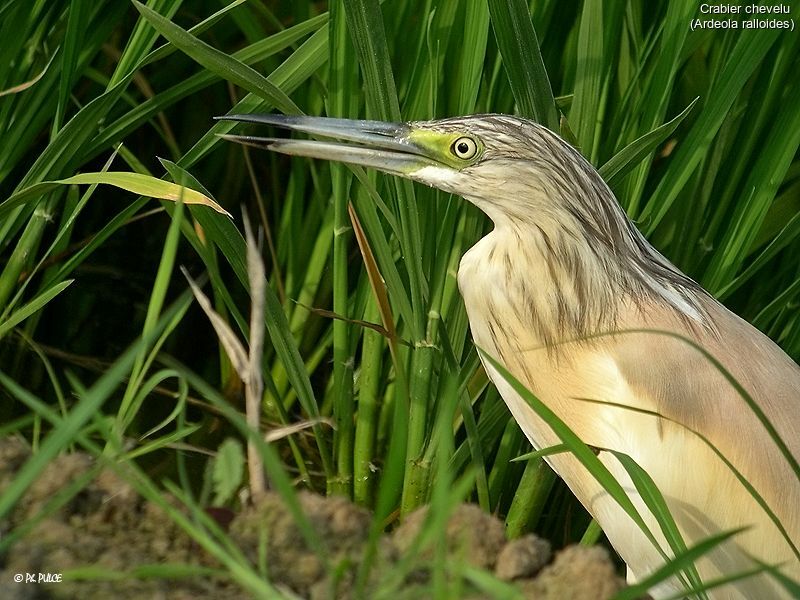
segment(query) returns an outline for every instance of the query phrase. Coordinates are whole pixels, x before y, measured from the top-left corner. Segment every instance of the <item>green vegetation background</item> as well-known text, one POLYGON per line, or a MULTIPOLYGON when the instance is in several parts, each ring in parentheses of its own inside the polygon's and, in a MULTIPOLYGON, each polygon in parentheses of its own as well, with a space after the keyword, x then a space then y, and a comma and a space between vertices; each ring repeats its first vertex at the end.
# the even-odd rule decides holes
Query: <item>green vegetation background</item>
MULTIPOLYGON (((800 242, 800 135, 798 34, 784 31, 691 30, 697 1, 504 0, 345 0, 337 2, 150 0, 146 6, 120 0, 4 1, 0 5, 0 416, 1 434, 23 433, 37 451, 0 500, 0 517, 7 515, 53 456, 75 447, 132 467, 143 491, 155 497, 168 478, 198 503, 235 503, 233 492, 244 482, 234 468, 223 482, 214 464, 242 461, 245 432, 241 384, 213 330, 190 296, 178 264, 205 283, 215 308, 244 341, 248 336, 248 290, 240 216, 243 209, 266 230, 264 250, 268 281, 262 426, 272 432, 300 422, 305 428, 261 449, 271 481, 290 498, 292 485, 347 496, 376 511, 376 530, 427 501, 445 509, 464 498, 504 517, 510 537, 535 529, 559 545, 575 540, 596 541, 599 532, 541 460, 509 462, 530 449, 480 367, 454 277, 460 257, 488 228, 486 218, 458 197, 347 167, 250 152, 216 137, 237 127, 212 118, 226 113, 278 112, 408 121, 482 112, 513 113, 537 119, 572 141, 601 172, 638 226, 664 254, 734 310, 771 336, 796 360, 800 355, 800 242), (233 220, 208 208, 132 194, 164 195, 159 179, 181 183, 213 198, 234 216, 233 220), (54 183, 79 173, 99 173, 93 185, 54 183), (375 261, 356 245, 351 205, 375 261), (146 188, 127 186, 122 171, 148 175, 146 188), (370 286, 370 270, 386 282, 377 292, 370 286)), ((232 568, 233 578, 251 590, 261 585, 232 568)))

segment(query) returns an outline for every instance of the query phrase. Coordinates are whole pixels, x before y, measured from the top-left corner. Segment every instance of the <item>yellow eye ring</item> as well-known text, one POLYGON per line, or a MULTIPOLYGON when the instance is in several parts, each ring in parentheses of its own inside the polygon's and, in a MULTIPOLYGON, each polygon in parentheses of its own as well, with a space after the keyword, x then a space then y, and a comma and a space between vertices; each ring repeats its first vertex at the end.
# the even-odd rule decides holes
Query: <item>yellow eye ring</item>
POLYGON ((464 136, 456 139, 451 146, 451 152, 458 158, 464 160, 469 160, 475 157, 478 151, 478 146, 475 140, 469 137, 464 136))

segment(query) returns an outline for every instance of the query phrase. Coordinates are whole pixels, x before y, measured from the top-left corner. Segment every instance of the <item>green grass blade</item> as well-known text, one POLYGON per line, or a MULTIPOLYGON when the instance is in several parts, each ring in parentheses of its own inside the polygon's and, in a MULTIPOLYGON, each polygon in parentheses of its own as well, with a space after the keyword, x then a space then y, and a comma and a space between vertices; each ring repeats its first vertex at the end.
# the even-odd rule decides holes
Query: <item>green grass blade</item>
MULTIPOLYGON (((158 36, 156 31, 153 31, 145 20, 139 18, 128 40, 108 85, 109 89, 124 81, 136 68, 146 56, 155 43, 158 36)), ((149 11, 163 14, 165 19, 170 19, 179 9, 183 0, 148 0, 149 11)))
POLYGON ((640 218, 645 227, 645 235, 651 234, 660 223, 671 206, 680 190, 684 187, 704 156, 738 94, 754 70, 761 62, 779 34, 777 30, 746 31, 739 39, 716 84, 709 94, 702 111, 689 133, 680 145, 665 176, 660 181, 650 200, 642 212, 640 218))
POLYGON ((588 446, 573 433, 569 428, 555 413, 528 390, 502 365, 489 355, 480 350, 482 358, 498 372, 541 418, 545 420, 558 437, 569 447, 570 451, 636 524, 659 552, 666 558, 666 556, 622 486, 588 446))
POLYGON ((383 19, 379 3, 375 0, 344 0, 344 10, 350 33, 362 71, 367 92, 366 99, 369 114, 374 118, 396 122, 401 120, 399 103, 389 56, 383 19))
POLYGON ((217 212, 230 216, 227 212, 208 196, 193 190, 140 173, 118 172, 99 172, 97 173, 85 173, 58 180, 41 182, 25 188, 13 194, 0 204, 0 218, 34 198, 36 198, 62 185, 84 185, 107 184, 139 195, 167 200, 176 201, 180 198, 187 204, 196 204, 210 207, 217 212))
POLYGON ((604 64, 603 36, 597 34, 598 30, 603 31, 603 0, 586 0, 583 5, 578 35, 574 97, 570 111, 570 122, 575 131, 579 149, 589 161, 594 163, 595 141, 599 136, 600 126, 598 120, 602 118, 601 106, 603 82, 603 71, 599 66, 604 64))
POLYGON ((635 168, 675 131, 680 124, 688 115, 697 102, 697 97, 678 115, 671 120, 635 140, 622 149, 598 169, 599 172, 606 182, 611 186, 635 168))
MULTIPOLYGON (((697 559, 707 554, 712 550, 743 531, 743 528, 716 534, 707 538, 671 559, 669 563, 665 564, 643 580, 622 590, 615 595, 612 600, 635 600, 648 593, 651 588, 675 576, 681 570, 692 567, 697 559)), ((708 587, 693 588, 700 594, 708 587)), ((709 581, 706 586, 710 585, 709 581)))
MULTIPOLYGON (((628 455, 611 450, 612 453, 622 465, 632 480, 637 491, 649 510, 655 517, 667 542, 670 546, 674 556, 678 556, 687 551, 686 544, 663 496, 648 473, 643 469, 628 455)), ((688 581, 691 586, 698 588, 702 585, 699 574, 694 564, 685 564, 681 572, 685 574, 688 581)), ((670 562, 674 567, 674 562, 670 562)))
POLYGON ((538 39, 532 24, 527 4, 524 0, 488 0, 489 11, 496 40, 503 58, 503 63, 520 114, 533 119, 554 131, 559 131, 559 118, 550 83, 540 51, 538 39))
POLYGON ((7 318, 0 322, 0 339, 8 333, 15 327, 37 312, 43 309, 45 305, 57 296, 75 281, 70 279, 51 286, 42 292, 33 299, 10 314, 7 318))
POLYGON ((302 114, 301 110, 282 90, 249 66, 212 47, 136 0, 132 0, 134 5, 148 22, 162 35, 178 48, 207 69, 271 103, 287 114, 302 114))
POLYGON ((142 339, 132 345, 79 400, 58 428, 51 432, 45 439, 39 449, 23 466, 0 498, 0 516, 5 516, 15 506, 26 490, 41 473, 48 463, 73 441, 78 432, 99 410, 111 394, 127 375, 139 351, 140 347, 155 338, 171 319, 190 302, 190 295, 185 291, 180 298, 164 313, 157 326, 153 328, 150 336, 142 339))
POLYGON ((53 121, 52 129, 53 135, 59 130, 66 111, 66 107, 76 74, 80 48, 82 44, 88 5, 84 0, 71 0, 67 25, 67 29, 63 46, 61 65, 61 76, 58 97, 58 103, 53 121))

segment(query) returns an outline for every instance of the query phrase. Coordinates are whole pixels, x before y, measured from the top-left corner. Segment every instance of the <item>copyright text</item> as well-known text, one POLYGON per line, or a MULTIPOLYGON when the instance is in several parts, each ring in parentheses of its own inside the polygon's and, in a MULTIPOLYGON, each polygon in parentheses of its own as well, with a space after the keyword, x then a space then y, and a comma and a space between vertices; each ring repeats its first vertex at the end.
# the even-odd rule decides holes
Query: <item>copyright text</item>
POLYGON ((13 577, 14 583, 24 583, 28 584, 33 583, 62 583, 62 573, 39 573, 16 573, 13 577))

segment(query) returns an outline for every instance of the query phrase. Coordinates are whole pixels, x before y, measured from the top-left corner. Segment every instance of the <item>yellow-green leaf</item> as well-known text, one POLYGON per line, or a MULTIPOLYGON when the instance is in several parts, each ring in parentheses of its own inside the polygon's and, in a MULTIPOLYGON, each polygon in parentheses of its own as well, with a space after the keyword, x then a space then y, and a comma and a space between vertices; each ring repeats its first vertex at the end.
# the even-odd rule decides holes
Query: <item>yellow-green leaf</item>
POLYGON ((40 196, 59 185, 104 184, 110 185, 142 196, 174 201, 181 199, 186 204, 204 205, 231 218, 229 213, 213 200, 200 192, 147 175, 130 172, 97 172, 95 173, 83 173, 64 179, 38 183, 17 192, 0 204, 0 218, 9 211, 19 206, 32 197, 40 196))

